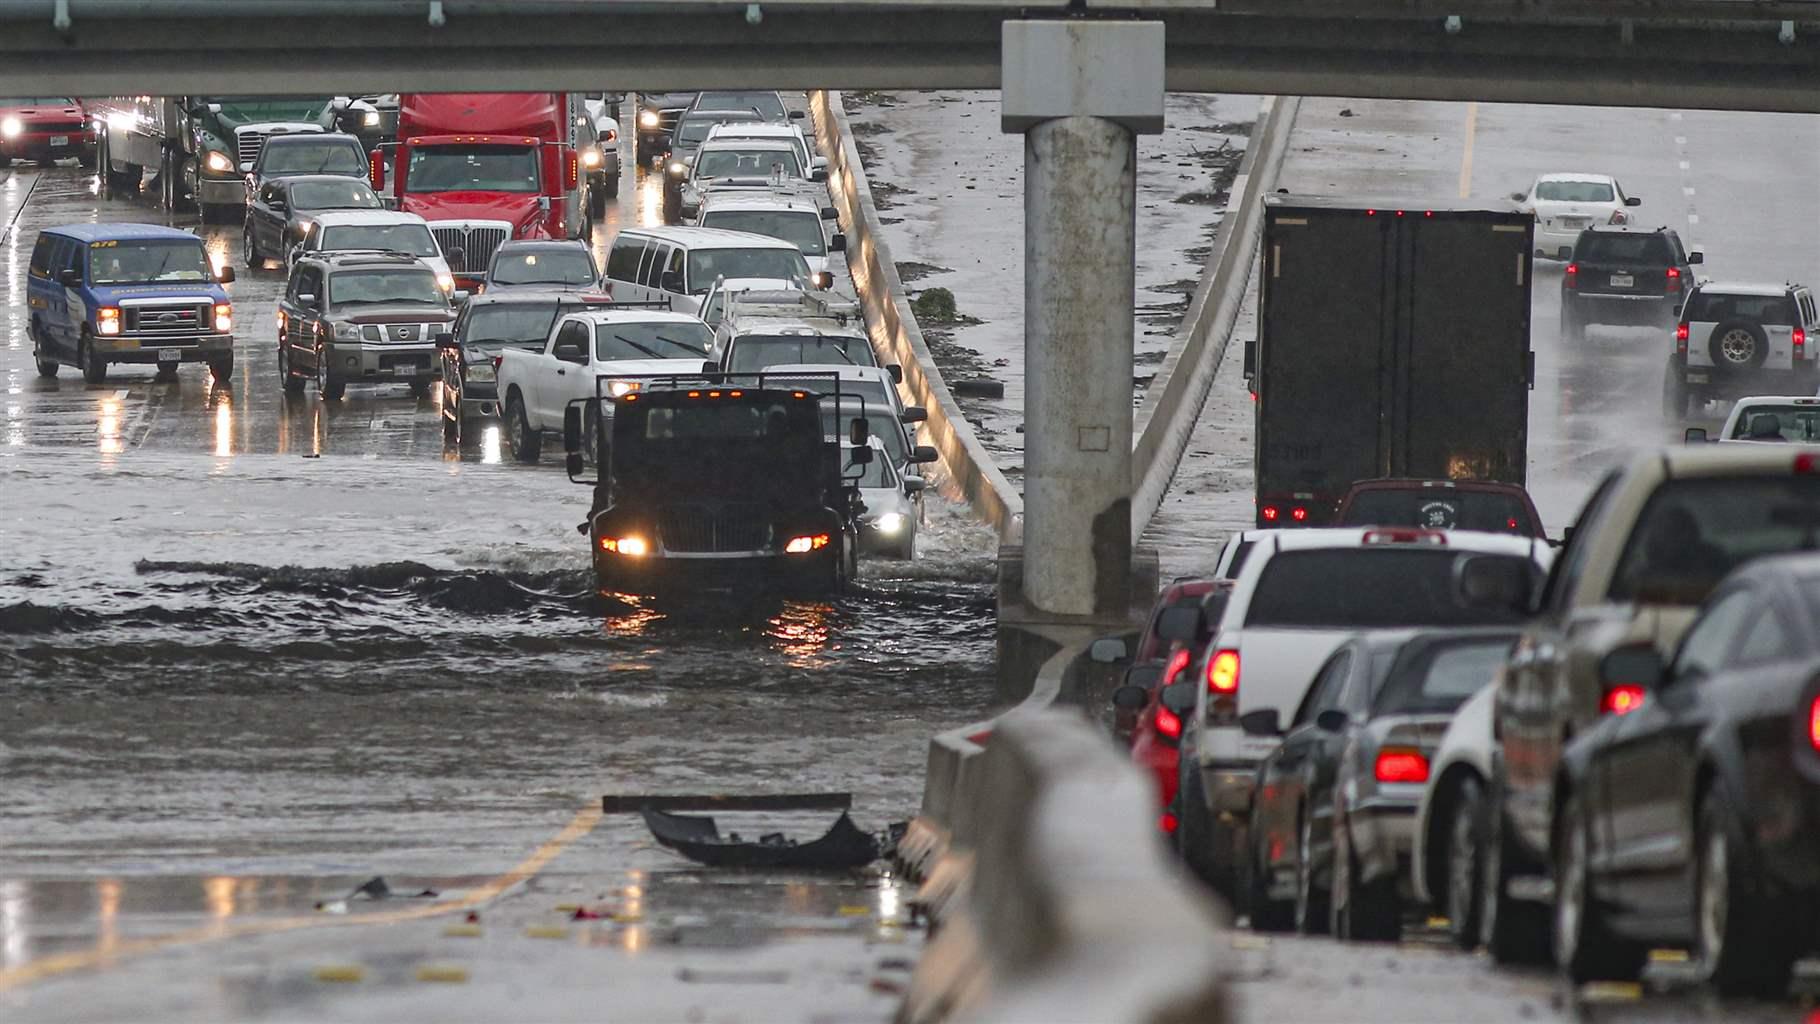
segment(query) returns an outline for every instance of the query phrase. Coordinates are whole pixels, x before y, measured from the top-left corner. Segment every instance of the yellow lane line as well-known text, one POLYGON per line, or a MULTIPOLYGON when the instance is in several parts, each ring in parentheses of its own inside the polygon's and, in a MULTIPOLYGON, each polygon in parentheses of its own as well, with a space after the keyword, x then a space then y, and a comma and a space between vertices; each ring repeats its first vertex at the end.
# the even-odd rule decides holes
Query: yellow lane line
POLYGON ((105 949, 98 947, 43 957, 0 973, 0 992, 6 992, 59 975, 114 965, 119 960, 177 947, 233 939, 325 928, 395 924, 469 910, 488 902, 535 875, 573 843, 593 831, 603 814, 597 803, 578 812, 564 829, 511 869, 453 900, 365 914, 344 916, 314 915, 214 924, 141 939, 117 941, 105 949))
POLYGON ((1458 187, 1459 197, 1463 199, 1469 198, 1472 180, 1477 114, 1477 102, 1467 103, 1464 133, 1464 146, 1458 187))

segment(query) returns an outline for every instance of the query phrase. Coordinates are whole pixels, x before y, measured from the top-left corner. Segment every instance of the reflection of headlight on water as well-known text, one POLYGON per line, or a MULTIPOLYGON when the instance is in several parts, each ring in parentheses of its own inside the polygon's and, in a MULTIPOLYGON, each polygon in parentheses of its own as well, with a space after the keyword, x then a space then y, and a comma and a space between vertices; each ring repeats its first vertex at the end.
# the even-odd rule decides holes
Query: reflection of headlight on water
POLYGON ((886 513, 878 518, 875 523, 876 528, 881 534, 894 535, 901 531, 905 524, 905 517, 898 513, 886 513))

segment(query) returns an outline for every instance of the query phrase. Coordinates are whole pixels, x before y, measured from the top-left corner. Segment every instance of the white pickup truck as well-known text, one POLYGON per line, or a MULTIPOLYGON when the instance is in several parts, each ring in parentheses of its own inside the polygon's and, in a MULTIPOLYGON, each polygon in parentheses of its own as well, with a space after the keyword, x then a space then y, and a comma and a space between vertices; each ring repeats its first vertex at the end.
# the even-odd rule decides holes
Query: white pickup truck
POLYGON ((568 314, 555 323, 541 351, 503 349, 497 365, 498 390, 508 445, 518 462, 533 463, 539 459, 544 431, 561 432, 566 408, 573 401, 603 396, 609 401, 585 406, 590 457, 594 457, 594 417, 612 414, 611 401, 638 387, 637 380, 612 380, 605 391, 597 392, 598 378, 605 376, 690 374, 702 372, 712 361, 713 332, 696 316, 652 308, 602 307, 568 314))

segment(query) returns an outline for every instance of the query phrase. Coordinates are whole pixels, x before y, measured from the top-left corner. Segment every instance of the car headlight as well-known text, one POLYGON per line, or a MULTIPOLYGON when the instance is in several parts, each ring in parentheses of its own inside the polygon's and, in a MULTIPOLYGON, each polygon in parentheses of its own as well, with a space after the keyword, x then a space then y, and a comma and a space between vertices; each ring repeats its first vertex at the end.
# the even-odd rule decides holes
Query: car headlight
POLYGON ((609 393, 615 399, 640 389, 641 383, 637 381, 616 380, 609 383, 609 393))
POLYGON ((489 362, 475 362, 468 365, 466 372, 466 379, 475 382, 493 382, 497 380, 494 366, 489 362))
POLYGON ((643 128, 656 128, 661 127, 662 120, 659 112, 652 110, 644 110, 639 113, 638 120, 639 126, 643 128))
POLYGON ((9 116, 0 121, 0 135, 10 139, 21 134, 23 130, 23 123, 16 117, 9 116))
POLYGON ((595 148, 589 148, 584 151, 581 158, 582 165, 591 169, 599 166, 603 160, 600 151, 595 148))
POLYGON ((226 155, 218 151, 210 151, 205 157, 205 167, 209 170, 217 172, 226 172, 234 170, 234 165, 226 155))
POLYGON ((361 334, 361 325, 347 322, 338 322, 333 325, 334 338, 340 340, 358 341, 361 334))
POLYGON ((687 176, 688 166, 683 162, 679 160, 675 160, 668 163, 666 167, 666 173, 671 177, 680 179, 687 176))
POLYGON ((214 328, 216 332, 225 333, 231 332, 233 328, 232 315, 232 306, 228 303, 216 303, 213 307, 214 328))
POLYGON ((362 120, 363 127, 376 127, 380 125, 381 121, 381 116, 377 110, 369 110, 364 113, 362 120))
POLYGON ((453 292, 455 283, 451 273, 438 272, 436 276, 437 284, 445 293, 453 292))
POLYGON ((877 519, 875 525, 877 530, 881 533, 889 535, 894 535, 900 532, 905 524, 905 517, 899 513, 892 512, 884 514, 877 519))

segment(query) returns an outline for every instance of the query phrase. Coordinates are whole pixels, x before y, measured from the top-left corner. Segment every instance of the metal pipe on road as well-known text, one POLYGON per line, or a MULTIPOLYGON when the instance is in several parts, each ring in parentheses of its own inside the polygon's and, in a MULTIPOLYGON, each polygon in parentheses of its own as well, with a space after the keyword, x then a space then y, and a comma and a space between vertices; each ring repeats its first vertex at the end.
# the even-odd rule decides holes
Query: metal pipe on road
POLYGON ((1027 599, 1046 612, 1075 615, 1123 611, 1127 604, 1131 556, 1130 520, 1134 278, 1136 137, 1126 126, 1097 117, 1075 116, 1045 121, 1027 131, 1025 145, 1025 283, 1026 417, 1024 587, 1027 599))

